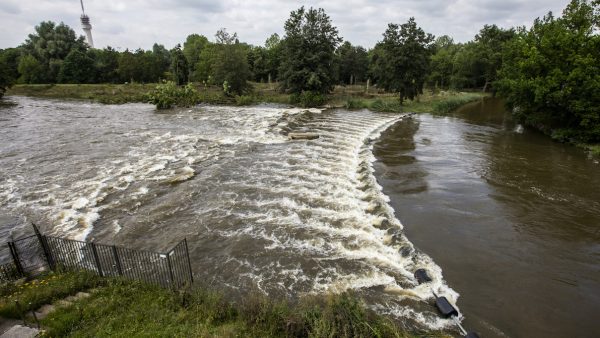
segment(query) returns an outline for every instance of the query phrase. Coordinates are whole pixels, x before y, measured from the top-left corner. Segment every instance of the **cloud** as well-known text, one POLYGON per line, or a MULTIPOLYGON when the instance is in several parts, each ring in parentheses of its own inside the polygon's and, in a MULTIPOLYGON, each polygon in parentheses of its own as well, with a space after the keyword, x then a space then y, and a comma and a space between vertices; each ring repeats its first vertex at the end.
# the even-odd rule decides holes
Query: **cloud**
POLYGON ((7 2, 0 3, 0 12, 12 15, 17 15, 21 13, 21 10, 17 4, 9 1, 5 1, 7 2))
MULTIPOLYGON (((302 3, 293 1, 255 0, 256 1, 226 0, 217 1, 211 0, 85 0, 85 9, 91 20, 96 47, 109 46, 133 49, 141 47, 147 49, 157 42, 169 48, 184 41, 187 35, 194 33, 203 34, 213 41, 215 32, 224 26, 231 32, 237 32, 242 41, 261 46, 267 37, 274 33, 283 34, 283 26, 291 11, 297 9, 302 3)), ((314 0, 303 3, 307 7, 324 7, 344 39, 369 48, 379 41, 388 23, 404 23, 412 16, 424 30, 437 36, 446 34, 451 36, 457 41, 469 41, 486 24, 496 24, 502 27, 530 25, 535 18, 545 15, 549 10, 559 14, 567 4, 566 0, 444 0, 425 1, 403 0, 314 0)), ((81 9, 78 3, 72 0, 3 0, 0 4, 0 48, 13 47, 21 44, 38 23, 43 20, 62 21, 71 26, 79 34, 83 34, 79 21, 81 9)))

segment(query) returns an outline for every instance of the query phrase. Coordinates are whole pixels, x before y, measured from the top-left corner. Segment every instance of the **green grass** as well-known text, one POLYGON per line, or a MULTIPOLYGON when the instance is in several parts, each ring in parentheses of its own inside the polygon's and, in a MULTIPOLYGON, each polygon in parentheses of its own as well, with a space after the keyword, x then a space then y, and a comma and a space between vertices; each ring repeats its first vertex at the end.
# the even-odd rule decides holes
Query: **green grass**
POLYGON ((155 87, 155 84, 61 84, 57 85, 14 85, 7 93, 7 95, 19 95, 39 97, 69 99, 79 99, 111 104, 119 104, 131 102, 146 102, 145 97, 146 93, 155 87))
MULTIPOLYGON (((101 279, 89 273, 81 272, 69 272, 60 274, 51 274, 22 286, 7 286, 1 289, 0 312, 2 316, 16 318, 20 316, 14 308, 14 299, 18 299, 27 311, 85 290, 94 289, 90 297, 78 299, 68 306, 59 306, 41 321, 46 336, 55 337, 63 336, 82 337, 134 336, 163 337, 332 337, 413 337, 424 332, 407 332, 396 322, 376 314, 365 307, 359 297, 349 292, 336 295, 306 296, 294 303, 279 301, 253 293, 241 299, 228 299, 223 294, 198 285, 192 290, 176 292, 147 284, 115 278, 101 279)), ((445 336, 438 332, 428 332, 427 336, 440 337, 445 336)))
POLYGON ((218 293, 195 290, 190 293, 177 293, 141 283, 118 280, 111 280, 106 287, 100 289, 90 297, 79 301, 74 306, 60 308, 43 320, 42 324, 47 328, 48 336, 100 337, 105 336, 145 336, 162 337, 183 336, 222 337, 226 336, 257 337, 408 337, 408 335, 392 322, 367 311, 356 298, 348 294, 329 296, 319 300, 311 299, 294 306, 284 302, 277 303, 262 297, 251 297, 238 304, 227 301, 218 293))
POLYGON ((576 146, 583 149, 587 151, 591 156, 600 158, 600 144, 593 144, 577 143, 576 146))
POLYGON ((51 273, 37 279, 18 285, 11 283, 3 285, 0 289, 0 316, 8 318, 20 319, 23 313, 36 309, 43 305, 76 293, 79 291, 85 290, 102 285, 103 280, 91 273, 87 272, 69 272, 67 273, 57 274, 51 273))
MULTIPOLYGON (((366 88, 360 84, 351 86, 336 86, 333 92, 327 96, 324 105, 330 107, 344 107, 348 109, 368 109, 383 112, 419 112, 446 113, 461 105, 481 98, 484 94, 478 93, 450 92, 440 92, 436 94, 427 93, 414 100, 407 100, 401 106, 396 95, 377 91, 373 88, 366 94, 366 88)), ((45 85, 15 85, 6 94, 11 95, 20 95, 40 97, 67 99, 81 99, 104 103, 148 102, 148 93, 155 88, 157 84, 67 84, 45 85)), ((277 83, 252 83, 252 90, 244 95, 233 97, 226 96, 220 87, 212 86, 194 85, 198 92, 198 102, 219 105, 236 105, 241 106, 262 103, 273 103, 290 105, 294 103, 292 95, 279 92, 277 83)))
POLYGON ((407 100, 401 105, 397 97, 390 95, 380 95, 369 98, 363 98, 351 97, 346 100, 344 107, 348 109, 367 109, 382 112, 418 112, 416 113, 426 112, 438 114, 445 114, 467 103, 481 99, 486 95, 481 93, 451 92, 442 92, 435 94, 427 93, 420 96, 414 100, 407 100))

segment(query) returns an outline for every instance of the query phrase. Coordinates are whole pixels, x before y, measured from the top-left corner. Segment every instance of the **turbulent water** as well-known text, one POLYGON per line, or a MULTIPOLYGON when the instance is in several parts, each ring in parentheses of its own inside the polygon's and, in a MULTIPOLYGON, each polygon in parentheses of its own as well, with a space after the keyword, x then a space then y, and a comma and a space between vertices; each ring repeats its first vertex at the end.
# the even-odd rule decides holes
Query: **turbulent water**
MULTIPOLYGON (((48 233, 146 249, 163 250, 184 237, 188 239, 195 278, 240 293, 253 290, 284 297, 350 290, 358 292, 375 311, 400 318, 412 328, 449 329, 454 324, 439 317, 432 305, 432 290, 456 303, 458 294, 445 284, 439 267, 426 255, 417 250, 403 234, 402 226, 373 174, 372 146, 382 132, 405 117, 395 114, 337 110, 325 111, 266 106, 243 108, 205 106, 159 113, 150 106, 141 104, 107 105, 11 97, 13 104, 0 107, 0 211, 4 214, 19 215, 38 222, 48 233), (286 135, 291 131, 311 131, 321 135, 317 140, 290 141, 286 135), (432 276, 433 283, 419 286, 413 276, 414 270, 426 267, 432 276)), ((11 231, 7 221, 2 231, 11 231)))

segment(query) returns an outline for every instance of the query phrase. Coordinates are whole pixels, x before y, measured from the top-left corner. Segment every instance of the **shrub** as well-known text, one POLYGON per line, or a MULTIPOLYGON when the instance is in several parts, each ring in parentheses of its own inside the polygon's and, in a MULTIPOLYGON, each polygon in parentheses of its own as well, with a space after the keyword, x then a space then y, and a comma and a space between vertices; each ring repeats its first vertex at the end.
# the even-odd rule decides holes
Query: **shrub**
POLYGON ((312 107, 321 106, 326 102, 326 97, 322 94, 316 92, 306 91, 302 91, 304 92, 292 94, 290 98, 292 104, 297 105, 304 107, 312 107))
POLYGON ((235 104, 238 106, 244 106, 251 105, 255 103, 255 99, 252 96, 248 95, 239 95, 235 96, 235 104))
POLYGON ((186 107, 192 106, 198 102, 198 93, 191 83, 183 87, 179 87, 172 81, 168 81, 168 82, 157 85, 153 91, 147 94, 148 102, 156 105, 157 109, 167 109, 173 107, 173 106, 186 107))

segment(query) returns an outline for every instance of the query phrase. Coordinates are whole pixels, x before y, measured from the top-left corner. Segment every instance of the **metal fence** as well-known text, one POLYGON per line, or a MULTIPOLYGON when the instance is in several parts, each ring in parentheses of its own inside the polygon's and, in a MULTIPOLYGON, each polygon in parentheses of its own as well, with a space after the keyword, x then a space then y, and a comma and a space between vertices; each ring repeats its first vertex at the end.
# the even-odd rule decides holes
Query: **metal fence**
POLYGON ((3 282, 15 280, 21 277, 22 275, 18 270, 14 263, 15 262, 7 262, 9 263, 1 264, 0 267, 0 282, 3 282))
POLYGON ((189 256, 187 240, 183 240, 166 253, 130 249, 119 246, 100 244, 45 235, 40 234, 34 224, 35 235, 19 239, 8 243, 13 261, 0 266, 0 278, 7 280, 17 278, 47 268, 51 269, 84 270, 92 271, 103 277, 113 277, 120 276, 134 280, 138 280, 168 288, 178 289, 193 282, 193 278, 189 256))

